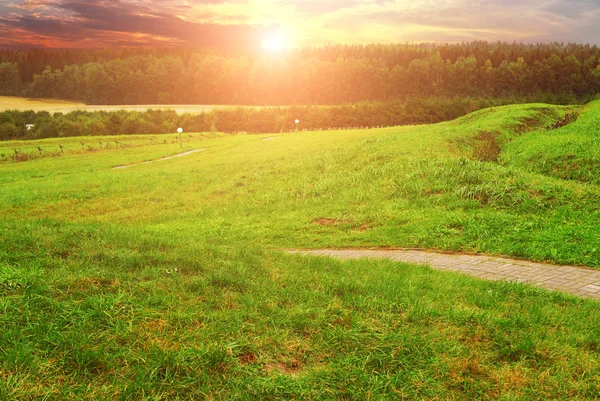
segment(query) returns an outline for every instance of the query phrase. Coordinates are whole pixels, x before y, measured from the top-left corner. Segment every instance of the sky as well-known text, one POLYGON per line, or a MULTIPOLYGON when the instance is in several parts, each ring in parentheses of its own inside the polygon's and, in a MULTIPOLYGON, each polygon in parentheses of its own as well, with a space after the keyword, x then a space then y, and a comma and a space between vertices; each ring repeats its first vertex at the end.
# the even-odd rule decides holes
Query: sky
POLYGON ((203 0, 0 0, 0 47, 19 48, 28 47, 75 48, 118 47, 122 46, 243 48, 260 46, 266 38, 275 36, 287 47, 316 46, 335 43, 358 44, 400 42, 421 42, 442 43, 478 40, 534 43, 555 41, 600 44, 600 0, 496 0, 203 0))

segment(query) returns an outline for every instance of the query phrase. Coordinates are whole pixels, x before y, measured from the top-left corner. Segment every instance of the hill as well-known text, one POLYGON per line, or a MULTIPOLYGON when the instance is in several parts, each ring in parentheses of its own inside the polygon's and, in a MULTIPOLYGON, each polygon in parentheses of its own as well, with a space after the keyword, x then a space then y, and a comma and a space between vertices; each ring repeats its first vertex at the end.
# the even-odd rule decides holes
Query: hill
MULTIPOLYGON (((412 247, 488 253, 560 263, 600 267, 598 216, 600 197, 596 181, 580 178, 593 175, 594 163, 582 164, 579 180, 544 171, 537 142, 528 138, 566 137, 575 144, 591 135, 585 130, 600 119, 598 101, 583 108, 530 104, 481 110, 454 121, 434 125, 363 130, 305 132, 279 135, 200 136, 186 139, 183 151, 206 150, 175 159, 138 164, 183 152, 173 135, 111 139, 129 145, 80 149, 79 143, 91 138, 50 139, 25 143, 46 148, 48 153, 26 161, 7 156, 0 163, 0 287, 2 302, 0 346, 0 398, 95 399, 175 398, 252 399, 393 399, 397 398, 534 399, 594 398, 600 389, 598 303, 517 284, 493 283, 410 265, 379 261, 339 261, 283 254, 286 247, 412 247), (571 114, 580 112, 579 120, 556 130, 545 130, 571 114), (57 141, 70 149, 60 154, 57 141), (533 156, 540 164, 526 164, 533 156)), ((5 155, 26 142, 0 142, 5 155)), ((551 160, 561 160, 557 149, 551 160)))

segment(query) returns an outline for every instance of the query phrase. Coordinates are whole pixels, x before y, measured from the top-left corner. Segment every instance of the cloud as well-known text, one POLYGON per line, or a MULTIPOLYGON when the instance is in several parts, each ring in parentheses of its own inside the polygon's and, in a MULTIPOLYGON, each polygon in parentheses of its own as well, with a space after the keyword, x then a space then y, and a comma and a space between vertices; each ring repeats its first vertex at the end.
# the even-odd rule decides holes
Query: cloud
POLYGON ((384 4, 362 3, 352 8, 341 9, 321 17, 322 27, 330 37, 336 37, 347 43, 362 43, 377 42, 384 38, 388 41, 450 42, 475 40, 536 42, 541 41, 573 41, 600 44, 600 26, 594 20, 600 19, 600 0, 577 0, 573 1, 561 0, 552 0, 525 2, 518 0, 444 0, 438 1, 414 0, 409 2, 389 2, 384 4), (560 12, 575 4, 570 13, 560 12))
POLYGON ((343 9, 351 8, 362 3, 362 0, 332 0, 328 1, 312 0, 299 1, 291 0, 282 1, 282 4, 286 4, 292 7, 300 13, 306 14, 311 16, 327 14, 331 12, 343 9))
MULTIPOLYGON (((118 46, 127 43, 122 39, 128 35, 132 38, 132 45, 136 45, 140 37, 155 38, 159 44, 177 44, 181 45, 233 49, 251 46, 259 40, 264 28, 252 25, 236 24, 226 25, 222 24, 190 22, 176 15, 173 10, 186 8, 178 4, 173 5, 168 2, 158 8, 147 2, 136 2, 93 0, 92 1, 74 0, 61 2, 48 0, 29 0, 13 7, 22 10, 47 10, 43 13, 25 13, 6 18, 0 18, 0 27, 10 27, 28 33, 32 38, 41 36, 54 38, 53 45, 69 47, 71 41, 84 42, 89 45, 94 43, 94 39, 98 39, 98 45, 105 45, 111 43, 110 38, 117 38, 118 46)), ((201 1, 202 4, 220 4, 217 0, 201 1)), ((4 38, 4 42, 15 42, 14 34, 11 39, 4 38)), ((207 13, 204 18, 215 17, 207 13)))
POLYGON ((520 0, 256 0, 166 0, 158 2, 147 0, 5 0, 0 6, 0 46, 23 46, 28 44, 54 47, 126 46, 129 37, 132 46, 147 44, 164 46, 215 47, 229 49, 256 48, 264 35, 276 25, 286 28, 295 37, 298 45, 317 45, 325 43, 340 43, 403 42, 407 41, 450 42, 476 40, 537 42, 542 41, 571 41, 600 44, 600 0, 535 0, 527 2, 520 0))
POLYGON ((572 1, 559 1, 551 2, 541 9, 552 14, 559 15, 574 20, 581 18, 585 18, 588 13, 600 10, 600 0, 576 0, 572 1))

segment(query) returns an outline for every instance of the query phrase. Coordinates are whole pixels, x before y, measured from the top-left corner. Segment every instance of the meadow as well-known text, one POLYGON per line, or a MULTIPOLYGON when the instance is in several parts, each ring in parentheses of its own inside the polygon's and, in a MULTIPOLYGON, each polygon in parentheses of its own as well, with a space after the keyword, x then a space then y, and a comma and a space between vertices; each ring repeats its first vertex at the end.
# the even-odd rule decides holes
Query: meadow
POLYGON ((582 107, 529 104, 484 109, 454 121, 421 126, 254 135, 193 134, 181 146, 174 135, 126 137, 128 146, 81 148, 80 142, 98 142, 98 138, 66 138, 0 143, 0 250, 0 399, 347 399, 594 399, 600 391, 600 313, 595 302, 514 283, 494 283, 419 266, 382 261, 342 261, 286 254, 284 249, 337 247, 420 248, 495 254, 533 260, 600 268, 596 135, 600 122, 600 101, 582 107), (12 149, 24 146, 49 148, 37 157, 22 161, 11 155, 12 149), (113 168, 199 149, 206 150, 179 158, 120 169, 113 168), (567 114, 578 118, 566 126, 556 126, 567 114), (57 152, 59 140, 69 150, 57 152))
POLYGON ((199 113, 216 109, 229 108, 232 106, 212 105, 179 105, 163 104, 141 105, 87 105, 83 103, 63 100, 49 99, 35 99, 12 96, 0 96, 0 112, 10 110, 26 111, 31 110, 38 112, 45 111, 52 113, 66 113, 79 110, 91 112, 98 111, 117 111, 119 110, 143 112, 149 110, 172 110, 178 113, 199 113))

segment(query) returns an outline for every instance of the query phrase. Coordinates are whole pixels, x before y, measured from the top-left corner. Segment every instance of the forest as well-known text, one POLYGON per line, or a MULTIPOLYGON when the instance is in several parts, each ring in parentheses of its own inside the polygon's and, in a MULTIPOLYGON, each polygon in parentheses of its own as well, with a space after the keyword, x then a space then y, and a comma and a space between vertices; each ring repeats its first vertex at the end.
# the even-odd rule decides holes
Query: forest
POLYGON ((0 95, 8 95, 75 100, 91 104, 218 104, 241 105, 338 105, 362 102, 405 102, 409 99, 434 97, 440 99, 466 98, 521 101, 546 101, 556 103, 575 103, 591 100, 600 90, 600 49, 596 46, 572 44, 536 44, 472 42, 442 45, 412 44, 329 46, 292 51, 285 55, 227 54, 195 50, 166 49, 48 50, 0 50, 0 95))

